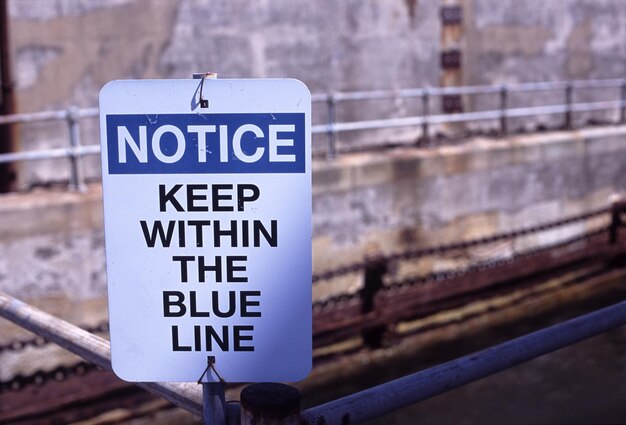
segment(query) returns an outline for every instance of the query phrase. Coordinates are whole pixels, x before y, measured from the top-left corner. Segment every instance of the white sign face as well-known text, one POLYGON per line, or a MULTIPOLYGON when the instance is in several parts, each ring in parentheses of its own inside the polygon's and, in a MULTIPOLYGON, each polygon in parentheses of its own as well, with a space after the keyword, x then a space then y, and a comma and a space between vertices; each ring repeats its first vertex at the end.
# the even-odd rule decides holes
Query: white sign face
POLYGON ((201 91, 209 106, 199 106, 200 80, 174 80, 112 81, 100 93, 100 111, 106 250, 112 361, 115 374, 128 381, 197 381, 207 366, 207 356, 215 356, 215 370, 228 382, 293 381, 303 379, 311 369, 312 333, 311 276, 311 97, 307 87, 297 80, 205 80, 201 91))

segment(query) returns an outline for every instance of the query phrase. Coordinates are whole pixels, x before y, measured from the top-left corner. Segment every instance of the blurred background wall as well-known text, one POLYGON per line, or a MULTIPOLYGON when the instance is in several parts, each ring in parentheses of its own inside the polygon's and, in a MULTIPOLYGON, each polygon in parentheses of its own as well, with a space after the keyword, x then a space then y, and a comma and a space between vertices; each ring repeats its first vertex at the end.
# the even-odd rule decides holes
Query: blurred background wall
MULTIPOLYGON (((30 112, 70 107, 97 107, 99 89, 112 79, 155 78, 190 78, 193 72, 214 71, 224 78, 277 77, 297 78, 305 82, 313 93, 379 89, 488 84, 598 78, 621 78, 625 73, 625 64, 626 42, 626 10, 621 0, 571 0, 522 2, 513 0, 394 0, 383 1, 295 0, 196 0, 147 1, 131 0, 8 0, 10 51, 13 64, 17 112, 30 112)), ((67 145, 67 127, 63 122, 22 125, 19 132, 23 150, 67 145)), ((418 106, 409 101, 391 102, 367 102, 341 109, 339 118, 344 121, 416 113, 418 106)), ((27 188, 52 180, 67 180, 67 169, 60 160, 20 164, 18 187, 27 188)), ((344 143, 357 144, 380 139, 414 140, 417 131, 378 131, 346 135, 344 143)), ((510 99, 511 106, 562 102, 563 93, 545 92, 534 96, 522 95, 510 99)), ((498 97, 478 96, 463 100, 468 110, 492 109, 498 97)), ((83 126, 84 144, 98 144, 97 120, 86 120, 83 126)), ((98 158, 92 158, 85 170, 94 179, 99 175, 98 158)), ((318 123, 326 117, 324 109, 314 110, 314 118, 318 123)), ((554 116, 537 120, 542 126, 554 123, 554 116)))

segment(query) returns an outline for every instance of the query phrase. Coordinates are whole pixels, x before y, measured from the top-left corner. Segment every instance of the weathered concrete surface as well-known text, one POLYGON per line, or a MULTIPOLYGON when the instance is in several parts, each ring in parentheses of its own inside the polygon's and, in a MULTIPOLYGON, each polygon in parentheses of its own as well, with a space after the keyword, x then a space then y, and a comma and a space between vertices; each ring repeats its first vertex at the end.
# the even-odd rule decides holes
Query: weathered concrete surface
MULTIPOLYGON (((465 85, 495 84, 580 79, 622 78, 626 73, 626 63, 622 59, 626 53, 626 10, 621 1, 565 0, 539 2, 535 1, 493 0, 465 0, 464 30, 466 35, 463 63, 465 85)), ((560 104, 564 101, 564 92, 547 91, 542 92, 510 94, 509 101, 511 106, 524 106, 560 104)), ((560 125, 564 117, 557 115, 546 115, 532 120, 524 119, 511 119, 510 128, 534 128, 539 125, 553 127, 560 125)), ((620 98, 619 88, 603 90, 578 90, 574 101, 613 100, 620 98)), ((614 120, 617 115, 613 112, 576 113, 574 124, 579 125, 590 120, 614 120)), ((474 99, 468 99, 472 108, 481 109, 497 106, 497 99, 474 99)))
MULTIPOLYGON (((193 72, 211 70, 226 78, 269 77, 289 77, 301 79, 314 92, 389 89, 438 85, 440 80, 441 26, 438 9, 445 3, 437 0, 343 1, 268 0, 253 2, 237 0, 174 0, 170 1, 106 0, 9 0, 11 41, 18 109, 23 112, 63 108, 71 105, 95 107, 100 88, 110 80, 124 78, 189 78, 193 72)), ((511 0, 463 0, 462 65, 463 84, 469 85, 594 78, 620 78, 625 75, 626 33, 626 10, 620 0, 569 0, 545 2, 523 2, 511 0)), ((338 110, 339 120, 348 121, 420 114, 419 100, 344 103, 338 110)), ((20 126, 23 150, 68 145, 66 123, 40 123, 20 126)), ((63 160, 21 163, 19 185, 24 189, 53 180, 67 180, 68 168, 63 160)), ((418 127, 404 130, 341 133, 341 145, 348 148, 374 142, 415 140, 420 134, 418 127)), ((562 103, 564 94, 552 91, 509 95, 511 107, 562 103)), ((564 121, 560 114, 525 119, 510 119, 508 127, 531 129, 541 125, 555 127, 564 121)), ((577 90, 575 101, 618 99, 619 89, 577 90)), ((492 109, 498 107, 498 95, 465 97, 465 110, 492 109)), ((574 114, 574 124, 617 118, 617 111, 574 114)), ((98 120, 83 122, 83 144, 98 143, 98 120)), ((98 159, 89 158, 84 168, 89 178, 99 177, 98 159)), ((314 120, 321 123, 327 116, 322 106, 314 108, 314 120)), ((472 123, 473 128, 494 128, 494 122, 472 123)), ((316 138, 316 147, 324 145, 324 135, 316 138)), ((434 100, 432 113, 440 108, 434 100)))
POLYGON ((506 82, 600 78, 614 78, 623 76, 626 71, 624 61, 615 59, 626 54, 626 12, 621 1, 569 0, 538 2, 522 2, 510 0, 466 0, 466 20, 467 46, 470 50, 467 59, 465 76, 469 84, 488 84, 506 82))
MULTIPOLYGON (((300 79, 314 92, 436 85, 439 70, 438 59, 439 31, 438 2, 396 0, 381 2, 375 0, 265 1, 199 0, 145 1, 9 0, 11 38, 17 89, 16 94, 19 111, 24 112, 63 108, 69 105, 92 107, 97 105, 100 88, 113 79, 190 78, 193 72, 214 71, 222 78, 287 77, 300 79)), ((22 148, 26 150, 55 146, 67 146, 68 140, 65 125, 44 124, 21 126, 22 148)), ((18 182, 24 189, 49 180, 67 179, 68 169, 60 160, 22 164, 18 182)), ((96 144, 99 139, 96 120, 83 126, 84 144, 96 144)), ((97 161, 88 161, 84 170, 90 178, 100 174, 97 161)), ((372 105, 380 115, 390 115, 393 105, 372 105)), ((358 114, 352 106, 344 111, 347 117, 358 114)))

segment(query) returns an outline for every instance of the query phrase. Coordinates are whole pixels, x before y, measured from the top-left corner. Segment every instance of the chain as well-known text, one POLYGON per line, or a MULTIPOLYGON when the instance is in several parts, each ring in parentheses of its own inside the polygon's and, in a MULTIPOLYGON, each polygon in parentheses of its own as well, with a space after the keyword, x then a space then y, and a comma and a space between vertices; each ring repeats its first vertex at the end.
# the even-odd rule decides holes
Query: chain
MULTIPOLYGON (((44 337, 40 336, 36 336, 30 339, 22 340, 15 340, 5 344, 0 345, 0 354, 10 351, 13 352, 17 351, 21 351, 29 347, 42 347, 50 343, 44 337)), ((109 325, 107 321, 105 321, 95 326, 89 327, 80 327, 90 333, 107 333, 109 330, 109 325)))
MULTIPOLYGON (((526 251, 507 258, 495 259, 477 263, 469 266, 423 275, 409 277, 402 280, 391 283, 384 288, 383 291, 393 291, 403 288, 448 280, 479 271, 483 271, 510 264, 536 256, 544 254, 549 251, 559 249, 602 235, 606 235, 610 226, 604 226, 594 231, 583 234, 558 243, 526 251)), ((351 300, 359 297, 358 291, 357 293, 337 295, 324 300, 315 302, 313 306, 313 311, 330 310, 339 309, 344 305, 351 300)))
MULTIPOLYGON (((466 249, 532 234, 590 219, 612 211, 612 207, 606 207, 587 212, 582 214, 555 221, 511 231, 475 239, 430 247, 413 249, 377 258, 377 261, 391 261, 408 260, 428 256, 466 249)), ((358 272, 364 269, 368 266, 369 262, 365 261, 361 261, 352 264, 318 274, 313 276, 312 281, 315 283, 321 281, 330 280, 344 275, 358 272)))
POLYGON ((74 376, 83 376, 99 367, 89 362, 81 362, 71 366, 61 366, 49 371, 43 371, 39 370, 31 375, 16 375, 9 381, 0 382, 0 394, 11 391, 15 392, 20 391, 29 386, 41 386, 51 381, 55 381, 60 382, 74 376))
POLYGON ((421 276, 411 277, 393 283, 387 286, 386 290, 391 290, 439 281, 447 280, 472 273, 500 267, 541 255, 553 250, 560 249, 607 233, 609 227, 605 226, 595 231, 580 235, 558 243, 526 251, 507 258, 501 258, 477 263, 464 268, 453 269, 421 276))

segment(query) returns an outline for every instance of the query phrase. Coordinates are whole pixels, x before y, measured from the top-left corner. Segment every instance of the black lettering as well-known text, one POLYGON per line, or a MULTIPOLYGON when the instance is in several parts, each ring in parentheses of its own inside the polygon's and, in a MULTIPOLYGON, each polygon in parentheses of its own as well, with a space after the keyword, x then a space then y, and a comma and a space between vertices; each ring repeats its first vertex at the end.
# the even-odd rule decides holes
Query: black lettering
POLYGON ((244 247, 249 247, 249 221, 247 220, 242 220, 241 224, 242 224, 241 228, 242 232, 242 242, 241 246, 244 247))
POLYGON ((227 256, 226 258, 227 278, 227 282, 231 282, 235 283, 242 282, 248 282, 248 278, 245 276, 235 276, 234 272, 246 272, 246 265, 235 265, 235 262, 247 262, 247 256, 227 256))
POLYGON ((184 293, 177 291, 163 291, 163 313, 164 317, 183 317, 186 313, 186 308, 184 304, 184 293), (172 311, 172 307, 177 307, 177 311, 172 311), (176 298, 175 300, 172 300, 172 296, 176 298))
POLYGON ((234 211, 234 206, 225 206, 220 203, 221 200, 232 200, 232 194, 220 194, 220 191, 225 190, 233 190, 233 184, 213 184, 212 187, 212 211, 217 212, 230 212, 234 211))
POLYGON ((250 325, 243 326, 233 326, 233 333, 234 347, 233 351, 237 352, 238 351, 254 351, 254 346, 243 346, 242 343, 244 341, 252 341, 253 337, 252 335, 242 335, 242 332, 254 332, 254 327, 250 325))
POLYGON ((181 283, 187 283, 188 281, 188 264, 190 261, 194 261, 195 257, 193 256, 173 256, 172 259, 174 262, 179 261, 180 263, 180 271, 181 283))
POLYGON ((260 247, 261 239, 261 233, 270 247, 277 247, 278 238, 277 225, 277 220, 271 220, 271 230, 269 233, 260 220, 253 220, 253 231, 254 247, 260 247))
POLYGON ((197 306, 197 302, 196 291, 191 291, 190 294, 190 317, 210 317, 210 313, 206 312, 198 311, 197 306))
POLYGON ((216 220, 213 227, 214 232, 214 247, 221 247, 221 237, 223 236, 230 237, 230 247, 237 247, 237 220, 230 220, 230 229, 221 230, 221 222, 216 220))
POLYGON ((141 219, 140 223, 145 241, 148 247, 151 248, 155 247, 157 236, 161 243, 162 247, 169 247, 172 241, 173 232, 176 225, 175 221, 168 221, 167 233, 164 229, 162 223, 159 219, 155 221, 152 226, 152 230, 149 229, 146 221, 141 219))
POLYGON ((195 351, 201 351, 202 347, 201 332, 201 326, 197 325, 194 325, 194 341, 195 351))
POLYGON ((195 202, 196 201, 208 200, 206 194, 200 194, 194 193, 198 190, 202 190, 206 191, 208 187, 206 184, 190 184, 186 186, 187 196, 187 211, 192 212, 205 212, 209 211, 208 206, 197 205, 195 202))
POLYGON ((216 317, 225 318, 232 317, 236 310, 236 291, 228 291, 228 311, 220 311, 220 304, 219 293, 215 290, 212 294, 212 309, 213 313, 216 317))
POLYGON ((185 247, 186 245, 185 223, 183 220, 179 220, 178 223, 179 243, 179 247, 185 247))
POLYGON ((249 307, 260 307, 260 300, 251 300, 247 297, 261 297, 261 291, 240 291, 240 301, 241 317, 261 317, 261 311, 248 311, 249 307))
POLYGON ((206 282, 206 272, 215 272, 215 282, 220 283, 222 282, 222 256, 215 256, 215 265, 205 265, 205 256, 198 256, 198 270, 199 282, 202 283, 206 282))
POLYGON ((222 351, 229 351, 229 335, 228 328, 225 324, 222 327, 222 334, 221 338, 217 333, 212 326, 205 326, 206 347, 206 351, 213 351, 213 341, 214 339, 222 351))
POLYGON ((172 343, 173 351, 192 351, 191 346, 181 346, 179 342, 178 326, 176 325, 172 325, 171 332, 172 330, 172 343))
POLYGON ((167 203, 170 202, 177 212, 182 212, 185 210, 182 206, 178 201, 175 196, 176 192, 183 186, 180 184, 176 184, 169 192, 165 193, 165 185, 159 185, 159 194, 160 212, 166 212, 167 203))
POLYGON ((192 220, 188 221, 188 226, 194 226, 196 233, 196 247, 204 247, 203 233, 206 226, 210 226, 211 221, 207 220, 192 220))
POLYGON ((241 184, 237 186, 237 195, 238 211, 244 211, 245 208, 244 205, 247 202, 252 202, 256 201, 259 197, 260 193, 259 189, 256 185, 250 184, 241 184), (245 196, 246 189, 253 193, 249 196, 245 196))

